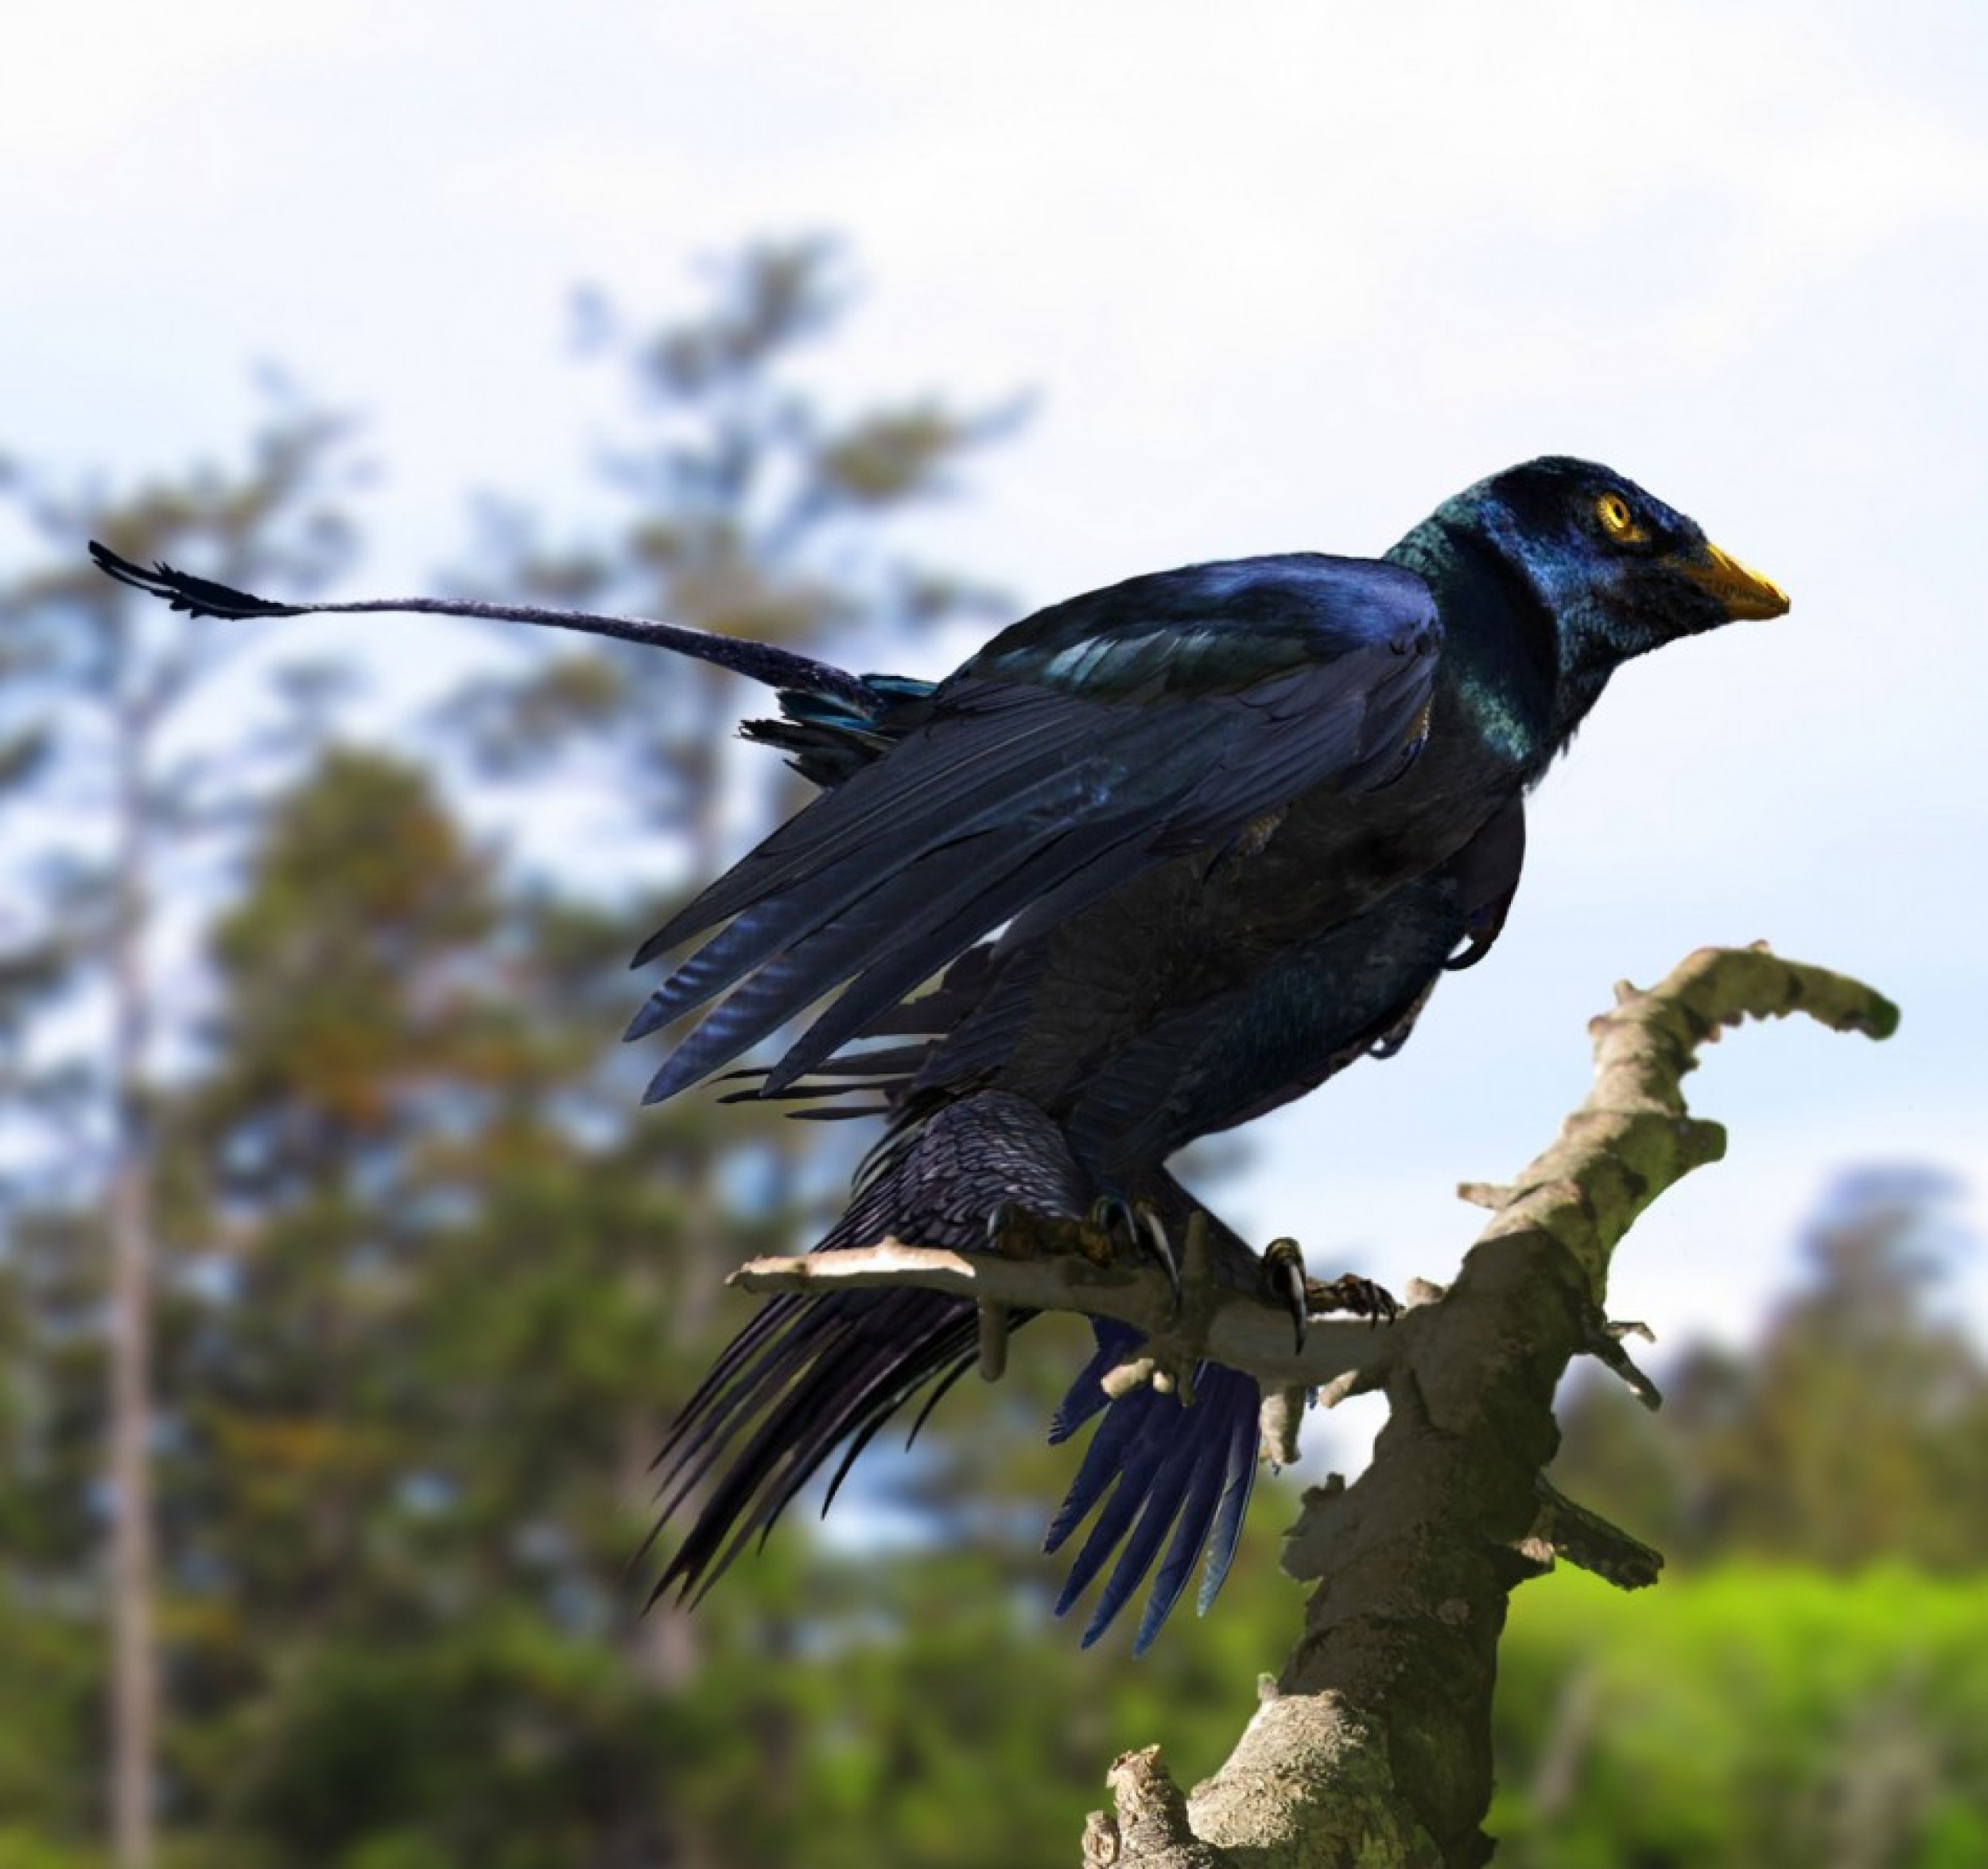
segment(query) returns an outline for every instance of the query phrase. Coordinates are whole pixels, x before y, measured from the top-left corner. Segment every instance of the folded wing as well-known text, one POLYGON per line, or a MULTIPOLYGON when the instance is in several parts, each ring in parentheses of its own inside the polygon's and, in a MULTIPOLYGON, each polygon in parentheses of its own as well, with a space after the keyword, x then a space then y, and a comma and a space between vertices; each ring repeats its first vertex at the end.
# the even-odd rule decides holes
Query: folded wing
POLYGON ((722 1067, 837 987, 844 990, 773 1067, 765 1087, 775 1093, 823 1059, 976 941, 1019 914, 1050 919, 1074 912, 1147 868, 1194 848, 1219 849, 1260 818, 1322 784, 1356 789, 1387 783, 1415 756, 1424 729, 1441 635, 1427 588, 1412 573, 1372 561, 1293 554, 1144 577, 1042 612, 1006 631, 936 690, 921 725, 781 827, 644 945, 639 962, 716 929, 652 997, 629 1031, 635 1037, 718 1000, 650 1085, 657 1102, 722 1067))

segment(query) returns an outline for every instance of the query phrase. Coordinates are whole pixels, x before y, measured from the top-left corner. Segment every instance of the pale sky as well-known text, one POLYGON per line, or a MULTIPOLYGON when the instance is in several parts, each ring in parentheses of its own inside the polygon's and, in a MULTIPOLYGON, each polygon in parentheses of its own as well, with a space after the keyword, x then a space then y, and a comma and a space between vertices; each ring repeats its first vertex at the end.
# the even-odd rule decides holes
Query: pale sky
MULTIPOLYGON (((429 586, 465 552, 468 490, 503 488, 584 519, 588 448, 614 397, 561 354, 569 289, 590 280, 644 318, 689 302, 692 262, 755 235, 841 234, 865 288, 827 373, 850 398, 933 387, 970 403, 1034 390, 1035 416, 911 542, 1041 604, 1144 569, 1268 550, 1375 552, 1462 484, 1541 452, 1591 455, 1639 479, 1793 594, 1791 617, 1729 630, 1626 670, 1535 804, 1525 888, 1497 954, 1444 987, 1412 1045, 1255 1129, 1252 1167, 1221 1204, 1248 1227, 1305 1239, 1316 1272, 1447 1276, 1474 1228, 1452 1184, 1508 1175, 1543 1144, 1586 1082, 1586 1022, 1620 974, 1646 982, 1701 942, 1754 939, 1865 977, 1904 1004, 1904 1029, 1887 1047, 1781 1027, 1730 1039, 1694 1083, 1698 1111, 1732 1125, 1732 1156, 1660 1205, 1621 1256, 1614 1304, 1666 1336, 1741 1331, 1788 1274, 1792 1231, 1839 1164, 1929 1160, 1988 1187, 1988 1020, 1979 974, 1988 807, 1979 717, 1988 670, 1976 583, 1988 499, 1988 10, 1976 5, 1171 4, 711 3, 76 3, 11 17, 0 76, 1 451, 61 467, 168 468, 231 447, 252 414, 247 364, 274 358, 326 400, 363 407, 390 475, 365 508, 375 549, 347 594, 429 586)), ((389 639, 407 697, 499 646, 397 622, 389 639)), ((1988 1274, 1967 1279, 1968 1315, 1988 1334, 1988 1274)))

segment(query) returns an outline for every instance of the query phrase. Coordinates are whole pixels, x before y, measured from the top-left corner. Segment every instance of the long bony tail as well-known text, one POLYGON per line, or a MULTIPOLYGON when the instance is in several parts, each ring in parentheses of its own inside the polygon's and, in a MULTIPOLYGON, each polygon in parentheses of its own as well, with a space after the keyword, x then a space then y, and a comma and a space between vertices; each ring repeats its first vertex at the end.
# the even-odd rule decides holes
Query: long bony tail
POLYGON ((147 570, 93 539, 88 547, 92 559, 110 577, 167 602, 173 610, 200 616, 232 620, 375 612, 456 616, 558 628, 666 649, 724 668, 774 688, 839 700, 868 712, 876 706, 877 694, 861 677, 790 650, 652 620, 542 607, 467 600, 418 597, 317 604, 281 604, 177 569, 160 560, 147 570))

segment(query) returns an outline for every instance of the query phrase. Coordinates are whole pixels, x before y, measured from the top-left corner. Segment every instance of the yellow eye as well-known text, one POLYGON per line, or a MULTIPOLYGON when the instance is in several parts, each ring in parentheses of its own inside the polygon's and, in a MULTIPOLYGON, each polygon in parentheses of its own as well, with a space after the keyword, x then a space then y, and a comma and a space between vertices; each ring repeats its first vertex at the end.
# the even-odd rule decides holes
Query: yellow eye
POLYGON ((1595 513, 1605 532, 1612 539, 1625 544, 1640 541, 1644 535, 1634 520, 1627 502, 1618 494, 1610 492, 1603 494, 1596 503, 1595 513))

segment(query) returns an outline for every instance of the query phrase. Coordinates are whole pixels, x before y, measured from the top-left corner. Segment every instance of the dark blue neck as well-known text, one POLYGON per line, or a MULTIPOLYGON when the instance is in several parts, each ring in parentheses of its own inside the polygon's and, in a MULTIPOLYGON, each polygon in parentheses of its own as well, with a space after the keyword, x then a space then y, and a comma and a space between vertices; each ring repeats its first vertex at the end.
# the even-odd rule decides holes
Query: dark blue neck
POLYGON ((1568 742, 1622 658, 1599 617, 1588 616, 1592 594, 1576 585, 1565 591, 1543 588, 1537 568, 1493 536, 1481 514, 1454 512, 1453 503, 1419 525, 1384 555, 1422 575, 1434 593, 1446 634, 1439 688, 1499 755, 1523 769, 1529 783, 1568 742))
POLYGON ((1438 682, 1437 714, 1453 713, 1501 760, 1529 782, 1543 770, 1562 741, 1556 730, 1557 641, 1551 616, 1528 579, 1475 530, 1450 524, 1439 515, 1423 522, 1384 555, 1423 577, 1433 592, 1445 631, 1438 682))

